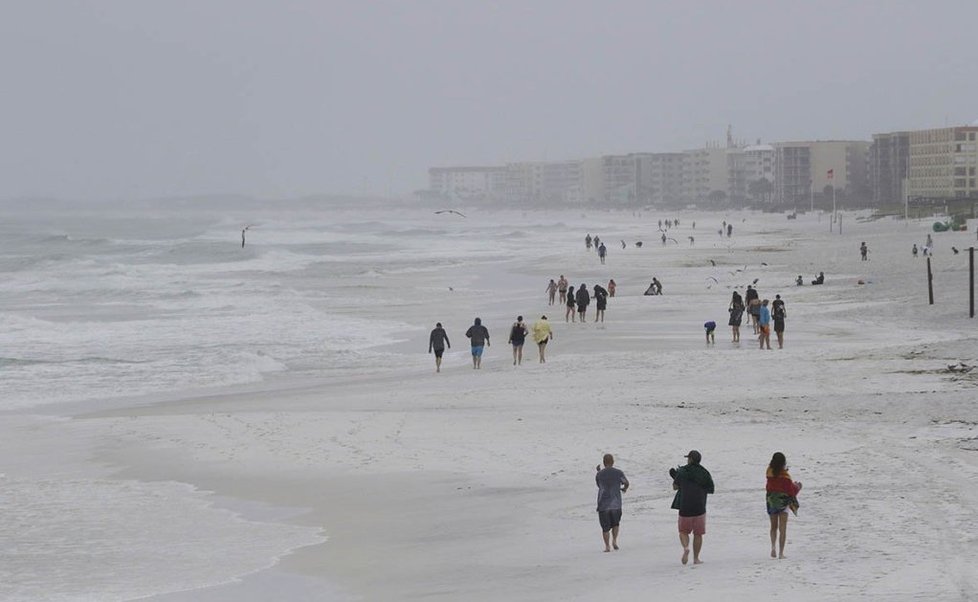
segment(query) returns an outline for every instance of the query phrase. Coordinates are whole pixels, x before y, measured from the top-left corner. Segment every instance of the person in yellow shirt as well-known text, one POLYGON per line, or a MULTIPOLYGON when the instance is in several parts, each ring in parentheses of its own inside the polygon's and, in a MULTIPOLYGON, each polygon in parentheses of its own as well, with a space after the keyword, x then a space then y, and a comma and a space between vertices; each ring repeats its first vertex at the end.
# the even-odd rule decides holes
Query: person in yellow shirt
POLYGON ((540 319, 535 322, 532 327, 532 335, 538 346, 539 358, 539 363, 545 363, 545 351, 548 342, 553 339, 553 334, 549 322, 544 314, 540 319))

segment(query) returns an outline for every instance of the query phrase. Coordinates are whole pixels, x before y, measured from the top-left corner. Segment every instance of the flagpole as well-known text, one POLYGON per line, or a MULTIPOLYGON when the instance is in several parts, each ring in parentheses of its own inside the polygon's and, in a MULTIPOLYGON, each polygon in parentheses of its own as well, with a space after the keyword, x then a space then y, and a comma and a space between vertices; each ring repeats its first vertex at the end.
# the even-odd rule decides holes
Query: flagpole
MULTIPOLYGON (((834 219, 838 220, 838 217, 836 207, 836 188, 834 184, 834 177, 833 179, 833 184, 832 188, 833 192, 833 211, 834 219)), ((840 235, 841 233, 841 223, 840 225, 840 235)))

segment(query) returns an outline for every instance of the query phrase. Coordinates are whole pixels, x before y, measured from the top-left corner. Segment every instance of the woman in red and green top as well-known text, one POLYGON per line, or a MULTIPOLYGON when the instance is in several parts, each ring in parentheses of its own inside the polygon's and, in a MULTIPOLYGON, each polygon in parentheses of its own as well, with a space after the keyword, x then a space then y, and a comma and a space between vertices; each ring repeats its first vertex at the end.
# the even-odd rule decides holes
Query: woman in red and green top
POLYGON ((770 519, 771 557, 783 559, 786 540, 786 532, 789 508, 795 515, 799 506, 796 497, 802 487, 802 483, 792 481, 791 477, 786 468, 786 459, 784 454, 776 451, 773 455, 767 471, 766 498, 767 512, 770 519), (776 555, 775 546, 776 540, 780 546, 776 555), (780 529, 780 539, 777 538, 780 529))

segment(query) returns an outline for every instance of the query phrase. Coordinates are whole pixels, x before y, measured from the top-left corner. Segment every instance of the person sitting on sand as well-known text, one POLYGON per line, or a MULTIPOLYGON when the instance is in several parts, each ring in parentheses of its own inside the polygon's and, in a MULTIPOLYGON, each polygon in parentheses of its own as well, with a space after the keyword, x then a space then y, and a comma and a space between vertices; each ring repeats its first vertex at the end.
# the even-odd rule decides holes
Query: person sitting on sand
POLYGON ((818 276, 813 280, 812 281, 812 285, 820 285, 824 284, 824 272, 820 272, 818 276))
POLYGON ((803 279, 802 275, 798 275, 798 276, 795 282, 797 286, 803 286, 803 279))
POLYGON ((766 473, 766 504, 770 522, 771 558, 785 559, 784 551, 789 508, 796 516, 799 505, 796 497, 802 488, 802 483, 793 481, 787 469, 785 455, 781 452, 777 452, 773 455, 766 473), (778 544, 778 550, 777 555, 775 548, 776 540, 778 544))
POLYGON ((602 459, 603 467, 598 464, 595 481, 598 488, 597 505, 597 510, 605 547, 603 552, 611 552, 612 548, 618 550, 618 538, 620 521, 622 514, 622 503, 621 494, 627 492, 630 483, 622 471, 613 467, 614 461, 612 454, 605 454, 602 459))

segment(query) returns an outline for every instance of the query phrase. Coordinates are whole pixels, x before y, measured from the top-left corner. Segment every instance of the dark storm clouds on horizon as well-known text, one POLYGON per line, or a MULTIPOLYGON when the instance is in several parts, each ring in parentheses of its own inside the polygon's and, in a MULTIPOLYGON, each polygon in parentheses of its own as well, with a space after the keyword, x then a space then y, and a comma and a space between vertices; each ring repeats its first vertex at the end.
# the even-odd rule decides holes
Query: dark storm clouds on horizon
POLYGON ((406 192, 425 186, 427 166, 586 157, 607 153, 680 150, 723 138, 728 122, 743 139, 869 138, 874 132, 963 124, 978 119, 978 73, 974 61, 978 3, 971 0, 917 1, 598 2, 347 2, 221 0, 97 1, 6 2, 0 29, 0 198, 31 195, 71 198, 124 198, 223 192, 278 197, 337 192, 406 192))

